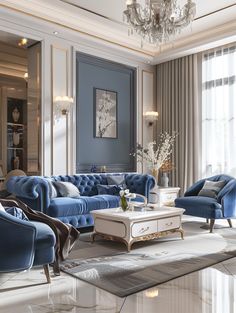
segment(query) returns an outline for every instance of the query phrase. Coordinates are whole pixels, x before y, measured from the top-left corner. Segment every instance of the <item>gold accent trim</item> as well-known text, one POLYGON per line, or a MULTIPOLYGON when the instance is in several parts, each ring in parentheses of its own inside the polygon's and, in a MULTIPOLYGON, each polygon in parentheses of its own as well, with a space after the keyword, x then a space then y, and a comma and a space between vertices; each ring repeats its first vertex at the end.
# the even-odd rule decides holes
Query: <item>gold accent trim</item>
POLYGON ((201 16, 195 18, 194 21, 204 18, 211 15, 227 9, 232 7, 236 5, 236 3, 234 3, 216 10, 205 14, 201 16))
POLYGON ((88 32, 80 30, 74 27, 66 25, 65 24, 50 20, 50 19, 43 17, 38 16, 38 15, 26 12, 25 11, 21 9, 17 9, 5 4, 0 4, 0 7, 3 7, 19 13, 39 19, 56 25, 75 31, 81 34, 89 36, 117 46, 128 49, 129 50, 140 53, 146 56, 156 57, 155 56, 155 52, 150 52, 144 51, 140 49, 136 48, 132 48, 124 44, 119 43, 111 40, 110 39, 106 39, 101 36, 92 34, 88 32))
POLYGON ((168 234, 177 232, 180 233, 181 238, 183 241, 184 237, 184 231, 181 227, 179 228, 178 228, 170 230, 158 232, 151 234, 143 236, 137 237, 128 242, 123 238, 111 235, 105 234, 99 232, 93 231, 95 232, 91 235, 91 239, 93 243, 95 241, 95 237, 98 236, 102 237, 104 239, 108 240, 121 242, 125 244, 127 248, 127 249, 129 253, 133 244, 133 243, 141 241, 146 241, 160 238, 168 235, 168 234))

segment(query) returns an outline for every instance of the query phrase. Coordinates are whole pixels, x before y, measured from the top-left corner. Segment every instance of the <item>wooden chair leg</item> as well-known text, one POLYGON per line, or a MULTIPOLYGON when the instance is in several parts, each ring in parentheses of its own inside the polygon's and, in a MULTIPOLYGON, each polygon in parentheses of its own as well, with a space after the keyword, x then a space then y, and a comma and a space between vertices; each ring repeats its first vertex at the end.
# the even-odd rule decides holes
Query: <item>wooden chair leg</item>
POLYGON ((232 223, 231 219, 227 219, 229 226, 230 228, 234 227, 232 225, 232 223))
POLYGON ((215 220, 216 219, 211 219, 210 222, 210 233, 214 232, 213 231, 215 220))
POLYGON ((47 281, 49 283, 51 283, 51 278, 49 272, 49 264, 47 264, 43 266, 45 275, 46 275, 47 281))

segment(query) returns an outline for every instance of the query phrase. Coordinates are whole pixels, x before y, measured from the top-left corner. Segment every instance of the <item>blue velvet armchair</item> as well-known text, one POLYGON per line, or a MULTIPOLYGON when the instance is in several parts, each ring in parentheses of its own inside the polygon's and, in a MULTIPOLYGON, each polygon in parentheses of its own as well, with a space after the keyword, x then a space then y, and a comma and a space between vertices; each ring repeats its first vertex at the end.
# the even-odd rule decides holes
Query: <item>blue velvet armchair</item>
MULTIPOLYGON (((54 233, 49 226, 43 223, 18 219, 17 217, 13 216, 6 212, 0 210, 0 249, 1 253, 0 262, 0 273, 26 270, 34 266, 43 266, 48 283, 50 283, 49 266, 54 260, 54 248, 56 240, 54 233)), ((15 201, 12 204, 11 200, 0 200, 0 203, 4 206, 10 207, 15 205, 15 201)))
POLYGON ((236 218, 236 179, 230 176, 226 175, 217 175, 211 177, 200 180, 193 185, 185 192, 184 196, 176 199, 175 204, 176 207, 180 207, 185 209, 185 214, 200 217, 205 218, 210 221, 210 232, 212 232, 214 227, 215 220, 220 219, 227 219, 230 227, 232 227, 231 218, 236 218), (225 185, 219 192, 216 198, 207 197, 198 195, 204 184, 206 180, 215 181, 225 181, 225 185))

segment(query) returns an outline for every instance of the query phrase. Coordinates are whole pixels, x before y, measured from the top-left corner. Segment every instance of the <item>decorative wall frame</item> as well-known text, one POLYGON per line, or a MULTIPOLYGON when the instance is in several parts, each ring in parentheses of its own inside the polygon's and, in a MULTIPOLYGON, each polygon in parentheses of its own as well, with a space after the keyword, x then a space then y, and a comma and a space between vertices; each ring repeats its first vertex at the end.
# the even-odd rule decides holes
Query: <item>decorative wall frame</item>
POLYGON ((94 88, 94 137, 99 138, 107 138, 114 139, 118 138, 118 131, 117 108, 117 92, 109 90, 94 88))

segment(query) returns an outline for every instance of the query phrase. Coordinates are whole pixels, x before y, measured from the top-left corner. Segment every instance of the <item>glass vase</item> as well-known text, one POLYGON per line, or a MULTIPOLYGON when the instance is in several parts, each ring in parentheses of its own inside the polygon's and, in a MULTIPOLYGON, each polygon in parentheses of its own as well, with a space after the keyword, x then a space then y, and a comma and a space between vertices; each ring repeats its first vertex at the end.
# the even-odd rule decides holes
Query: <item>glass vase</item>
POLYGON ((158 184, 159 170, 159 168, 155 167, 151 169, 151 175, 155 178, 157 186, 158 184))
POLYGON ((124 212, 128 210, 129 208, 128 202, 126 197, 122 196, 120 199, 120 206, 121 208, 124 212))

